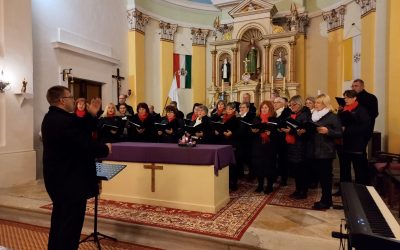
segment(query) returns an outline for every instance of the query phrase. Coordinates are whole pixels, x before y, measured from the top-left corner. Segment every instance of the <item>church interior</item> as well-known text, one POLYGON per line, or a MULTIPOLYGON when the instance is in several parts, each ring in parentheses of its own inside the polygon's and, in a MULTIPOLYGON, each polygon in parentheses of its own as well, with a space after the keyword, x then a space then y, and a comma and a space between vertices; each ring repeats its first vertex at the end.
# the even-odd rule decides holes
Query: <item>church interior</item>
MULTIPOLYGON (((53 85, 67 86, 75 97, 93 98, 101 97, 103 110, 108 103, 118 104, 119 96, 126 95, 126 102, 136 110, 136 105, 143 102, 154 106, 154 110, 162 115, 167 104, 172 100, 177 101, 177 107, 185 114, 190 113, 195 102, 204 104, 210 111, 216 107, 218 100, 241 102, 246 94, 257 109, 262 102, 279 96, 289 99, 297 94, 304 98, 327 93, 332 99, 343 96, 343 92, 351 88, 354 79, 363 79, 366 90, 376 96, 380 108, 374 129, 379 136, 374 143, 379 145, 378 151, 400 154, 400 97, 400 71, 397 63, 400 59, 400 31, 396 26, 400 21, 400 1, 394 0, 112 0, 0 0, 0 220, 14 221, 48 228, 50 224, 49 198, 44 187, 41 132, 41 123, 49 107, 45 92, 53 85)), ((99 230, 122 241, 147 246, 152 249, 337 249, 343 242, 330 234, 340 231, 345 217, 343 209, 312 210, 309 204, 293 203, 287 204, 278 197, 291 191, 285 187, 279 192, 269 195, 247 197, 247 184, 239 188, 239 196, 229 195, 228 183, 219 183, 214 172, 198 172, 188 167, 190 174, 198 178, 187 179, 185 185, 213 186, 215 192, 222 189, 227 195, 225 201, 206 209, 180 201, 177 209, 193 210, 204 216, 220 216, 219 226, 224 225, 223 212, 242 202, 247 204, 246 210, 252 211, 248 218, 237 214, 244 222, 240 225, 227 219, 225 228, 199 229, 204 221, 193 219, 194 229, 167 215, 169 222, 130 220, 138 214, 132 213, 120 219, 109 216, 99 217, 99 230), (230 227, 238 230, 229 235, 230 227)), ((121 187, 110 182, 103 182, 104 199, 114 197, 106 192, 122 189, 123 196, 136 195, 136 191, 124 192, 130 185, 121 187)), ((152 169, 156 174, 155 191, 163 182, 179 183, 167 177, 160 177, 162 171, 152 169)), ((93 216, 86 216, 82 233, 91 234, 94 222, 93 216)), ((139 183, 148 182, 149 169, 143 170, 134 177, 139 183)), ((334 191, 338 189, 339 163, 334 160, 334 191)), ((147 205, 162 206, 168 197, 158 196, 147 205)), ((200 197, 190 188, 176 195, 200 197)), ((397 205, 389 206, 398 222, 399 214, 397 205)), ((16 249, 6 245, 0 229, 0 246, 16 249)), ((314 196, 320 196, 320 189, 312 190, 314 196)), ((132 198, 123 200, 136 203, 141 200, 132 198)), ((336 197, 333 204, 341 204, 340 197, 336 197)), ((391 186, 398 192, 399 181, 391 186)), ((220 176, 229 176, 227 172, 220 171, 220 176)), ((175 192, 174 187, 169 187, 167 192, 175 192)), ((374 146, 369 144, 369 154, 374 146)), ((140 216, 152 216, 150 212, 140 216)), ((177 171, 176 176, 184 173, 177 171)))

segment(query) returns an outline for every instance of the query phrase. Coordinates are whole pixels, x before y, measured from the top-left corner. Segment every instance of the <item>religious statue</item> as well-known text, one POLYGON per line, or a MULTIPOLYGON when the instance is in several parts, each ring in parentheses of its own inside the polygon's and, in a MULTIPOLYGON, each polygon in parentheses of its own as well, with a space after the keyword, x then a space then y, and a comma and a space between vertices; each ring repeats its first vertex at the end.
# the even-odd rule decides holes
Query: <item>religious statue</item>
POLYGON ((224 62, 221 68, 223 82, 230 82, 231 68, 231 66, 226 57, 224 60, 224 62))
POLYGON ((249 61, 249 62, 246 69, 247 73, 254 74, 257 72, 258 64, 259 53, 255 45, 255 40, 253 36, 250 40, 250 49, 246 56, 246 57, 249 61))
POLYGON ((277 79, 281 79, 281 78, 285 77, 285 69, 286 59, 282 56, 282 52, 279 52, 279 56, 276 61, 275 63, 276 69, 276 77, 277 79))
POLYGON ((25 93, 26 91, 26 87, 28 83, 25 79, 22 81, 22 84, 21 93, 25 93))

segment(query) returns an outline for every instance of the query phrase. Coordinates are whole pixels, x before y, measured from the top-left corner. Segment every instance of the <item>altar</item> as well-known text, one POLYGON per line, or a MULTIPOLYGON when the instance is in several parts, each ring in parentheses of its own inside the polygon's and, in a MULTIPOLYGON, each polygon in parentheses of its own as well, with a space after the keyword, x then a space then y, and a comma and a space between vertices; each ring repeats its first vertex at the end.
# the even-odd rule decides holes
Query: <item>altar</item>
POLYGON ((122 142, 113 144, 112 153, 102 162, 109 163, 114 163, 128 165, 125 169, 111 180, 102 183, 101 199, 121 201, 183 209, 195 211, 215 213, 226 205, 229 201, 229 164, 234 162, 234 154, 231 145, 198 145, 193 148, 180 147, 175 144, 122 142))

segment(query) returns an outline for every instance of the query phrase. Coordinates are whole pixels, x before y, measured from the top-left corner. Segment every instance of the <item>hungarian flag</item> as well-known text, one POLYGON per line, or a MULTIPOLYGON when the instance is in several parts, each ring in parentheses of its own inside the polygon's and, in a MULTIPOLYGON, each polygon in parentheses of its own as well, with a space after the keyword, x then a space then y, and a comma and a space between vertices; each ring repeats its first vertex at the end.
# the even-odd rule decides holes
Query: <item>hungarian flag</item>
POLYGON ((191 88, 191 74, 192 56, 190 55, 176 54, 174 52, 173 57, 173 71, 175 76, 176 74, 177 88, 191 88))

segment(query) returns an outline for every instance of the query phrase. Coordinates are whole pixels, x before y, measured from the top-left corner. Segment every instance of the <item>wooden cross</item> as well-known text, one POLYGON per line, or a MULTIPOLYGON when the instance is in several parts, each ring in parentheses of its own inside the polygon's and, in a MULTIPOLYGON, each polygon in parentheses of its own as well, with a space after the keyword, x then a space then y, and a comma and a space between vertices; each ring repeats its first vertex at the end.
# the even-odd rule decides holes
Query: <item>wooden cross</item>
POLYGON ((144 169, 150 169, 152 170, 151 175, 151 191, 154 192, 155 192, 155 171, 156 169, 161 170, 163 170, 163 166, 157 166, 153 163, 150 164, 152 165, 144 165, 144 169))
POLYGON ((120 75, 120 71, 118 67, 117 69, 117 75, 112 75, 112 78, 115 79, 116 79, 117 83, 117 94, 118 98, 119 98, 121 86, 121 80, 124 80, 125 78, 121 76, 120 75))
POLYGON ((251 61, 247 58, 243 61, 245 65, 245 73, 248 73, 247 70, 248 61, 249 62, 251 61))

